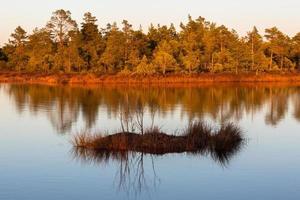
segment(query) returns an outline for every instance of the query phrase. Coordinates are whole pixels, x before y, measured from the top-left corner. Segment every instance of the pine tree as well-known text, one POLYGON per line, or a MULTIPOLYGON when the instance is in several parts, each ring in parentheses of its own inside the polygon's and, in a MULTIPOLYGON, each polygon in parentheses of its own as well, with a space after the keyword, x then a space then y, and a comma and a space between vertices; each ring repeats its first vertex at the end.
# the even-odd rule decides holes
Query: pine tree
POLYGON ((23 70, 25 66, 26 66, 28 61, 28 57, 26 54, 26 50, 27 34, 25 30, 19 26, 15 29, 14 33, 11 34, 11 38, 9 41, 9 43, 6 48, 7 52, 8 59, 9 65, 19 71, 23 70))
POLYGON ((206 22, 207 26, 203 36, 203 41, 204 59, 204 63, 206 67, 207 68, 213 70, 215 63, 215 57, 214 59, 215 54, 218 50, 217 35, 217 29, 215 24, 213 24, 206 22))
POLYGON ((236 46, 239 42, 239 39, 237 34, 234 30, 230 31, 224 26, 223 25, 221 26, 216 28, 215 40, 217 44, 217 50, 213 53, 214 65, 213 65, 211 70, 214 72, 219 71, 237 71, 236 69, 239 61, 234 58, 234 52, 233 52, 236 46))
POLYGON ((154 55, 154 59, 153 61, 156 66, 161 70, 164 75, 165 75, 167 71, 174 71, 177 65, 176 61, 172 54, 172 48, 170 44, 170 43, 165 40, 164 40, 159 43, 159 44, 154 55))
POLYGON ((54 41, 59 43, 60 46, 62 46, 69 41, 70 35, 69 37, 69 32, 78 30, 77 29, 77 24, 71 17, 71 13, 70 11, 66 11, 62 9, 61 9, 54 12, 49 22, 48 22, 46 27, 51 34, 52 37, 54 41))
POLYGON ((284 66, 285 62, 289 63, 289 61, 287 57, 289 49, 289 41, 290 39, 275 27, 268 29, 265 30, 266 33, 265 36, 268 41, 268 49, 270 57, 270 63, 269 65, 270 69, 273 69, 273 63, 275 59, 275 61, 280 70, 282 70, 284 66))
POLYGON ((299 33, 295 35, 292 40, 292 44, 291 47, 292 45, 291 55, 292 59, 296 66, 297 66, 298 70, 300 69, 300 33, 299 33))
POLYGON ((46 72, 50 71, 53 64, 54 49, 54 45, 51 39, 50 33, 47 30, 43 29, 35 29, 28 39, 28 45, 27 50, 29 57, 28 65, 27 67, 27 71, 39 71, 46 72))
POLYGON ((122 70, 124 67, 125 59, 124 55, 125 43, 125 38, 123 32, 118 29, 116 24, 113 24, 110 31, 107 34, 107 38, 106 47, 104 52, 101 57, 101 62, 104 66, 106 70, 104 71, 116 72, 122 70))
POLYGON ((199 19, 193 20, 190 15, 189 17, 189 21, 187 25, 186 26, 182 24, 181 23, 181 28, 182 30, 180 34, 180 39, 182 54, 181 59, 184 66, 188 71, 190 73, 194 70, 200 67, 202 54, 202 51, 204 47, 204 42, 203 42, 205 31, 205 19, 201 17, 197 18, 199 19))
POLYGON ((250 49, 251 61, 251 65, 250 69, 251 71, 260 69, 259 68, 259 66, 262 66, 264 61, 263 61, 262 57, 264 49, 263 48, 263 41, 262 37, 259 33, 256 27, 253 27, 253 30, 247 34, 246 41, 249 51, 250 49))
MULTIPOLYGON (((123 44, 124 50, 124 66, 127 70, 128 69, 130 64, 129 61, 128 63, 130 54, 132 54, 131 50, 133 49, 131 45, 132 45, 132 32, 133 34, 132 26, 127 20, 123 20, 122 25, 123 23, 122 33, 123 31, 124 42, 124 46, 123 44)), ((136 52, 132 52, 134 53, 136 53, 136 52)))
POLYGON ((137 66, 135 71, 136 71, 137 74, 147 75, 151 75, 155 73, 155 69, 153 64, 149 62, 146 56, 144 55, 140 62, 137 66))
POLYGON ((65 62, 65 66, 67 66, 67 71, 69 72, 76 71, 80 72, 84 71, 85 62, 84 61, 80 53, 81 53, 80 48, 82 43, 81 36, 79 31, 72 31, 74 32, 70 32, 70 40, 68 46, 66 47, 65 62))
POLYGON ((83 68, 79 69, 82 70, 88 70, 99 71, 98 67, 100 66, 100 57, 104 50, 104 44, 101 33, 100 32, 96 23, 97 21, 96 17, 92 16, 92 14, 88 12, 84 14, 84 17, 81 30, 81 39, 80 43, 81 45, 80 49, 81 53, 80 53, 85 63, 83 68))
POLYGON ((46 27, 50 34, 53 41, 57 43, 57 51, 55 56, 54 57, 54 67, 55 69, 61 71, 59 70, 70 72, 70 59, 68 47, 70 40, 70 34, 75 31, 75 33, 78 29, 77 28, 77 23, 72 19, 70 11, 66 11, 62 9, 61 9, 54 12, 49 22, 48 22, 46 27))

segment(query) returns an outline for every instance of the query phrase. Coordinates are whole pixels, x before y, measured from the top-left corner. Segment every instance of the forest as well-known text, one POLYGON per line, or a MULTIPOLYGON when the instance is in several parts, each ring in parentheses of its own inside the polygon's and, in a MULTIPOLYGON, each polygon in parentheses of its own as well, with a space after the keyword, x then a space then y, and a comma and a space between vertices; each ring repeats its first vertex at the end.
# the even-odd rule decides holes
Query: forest
POLYGON ((166 74, 193 74, 209 72, 213 73, 224 72, 238 73, 249 72, 257 73, 264 72, 291 72, 300 69, 300 32, 292 37, 288 36, 275 27, 264 29, 264 35, 261 35, 256 27, 249 31, 246 36, 240 37, 235 30, 231 30, 224 26, 207 21, 202 16, 194 20, 190 15, 186 24, 181 23, 179 32, 174 25, 150 25, 146 32, 141 28, 134 30, 132 26, 127 20, 123 20, 121 28, 115 23, 107 24, 105 28, 98 27, 96 18, 90 12, 84 13, 83 22, 79 25, 72 19, 71 12, 62 9, 54 12, 44 27, 34 29, 30 35, 20 25, 15 29, 7 43, 0 48, 0 71, 51 73, 82 73, 113 74, 137 74, 141 75, 166 74))

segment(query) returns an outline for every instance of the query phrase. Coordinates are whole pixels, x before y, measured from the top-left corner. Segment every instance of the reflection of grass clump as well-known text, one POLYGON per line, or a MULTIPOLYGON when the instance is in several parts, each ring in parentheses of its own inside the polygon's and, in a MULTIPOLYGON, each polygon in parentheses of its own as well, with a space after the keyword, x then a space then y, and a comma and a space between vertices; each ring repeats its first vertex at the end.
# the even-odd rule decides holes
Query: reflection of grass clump
POLYGON ((242 131, 237 127, 231 123, 222 125, 218 130, 209 125, 201 121, 195 121, 197 122, 190 123, 188 127, 183 131, 181 135, 170 135, 162 132, 160 129, 156 128, 148 129, 142 134, 127 132, 116 133, 116 134, 105 136, 100 135, 80 134, 73 137, 73 145, 77 148, 97 152, 122 152, 126 151, 147 153, 152 154, 181 153, 185 152, 190 153, 210 152, 215 159, 226 161, 228 157, 238 150, 243 142, 242 131))

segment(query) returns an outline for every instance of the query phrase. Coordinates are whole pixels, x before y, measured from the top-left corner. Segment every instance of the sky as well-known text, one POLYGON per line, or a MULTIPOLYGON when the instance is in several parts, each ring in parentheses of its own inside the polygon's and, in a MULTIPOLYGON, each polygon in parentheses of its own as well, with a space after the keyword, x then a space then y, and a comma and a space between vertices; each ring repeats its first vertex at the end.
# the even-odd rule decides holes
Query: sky
POLYGON ((25 0, 8 0, 10 1, 0 0, 0 46, 7 42, 10 35, 19 24, 30 34, 35 27, 43 27, 50 18, 53 11, 60 9, 70 10, 74 19, 81 24, 83 14, 88 11, 97 17, 100 26, 104 27, 107 23, 116 21, 119 25, 123 19, 127 19, 136 29, 140 24, 146 30, 150 23, 168 25, 173 22, 177 28, 181 22, 186 22, 189 14, 194 18, 200 16, 205 17, 208 21, 215 22, 220 25, 223 24, 228 27, 236 30, 239 34, 245 35, 255 24, 263 35, 264 28, 276 26, 285 33, 292 36, 300 31, 300 0, 294 0, 226 0, 153 0, 149 1, 143 0, 25 0))

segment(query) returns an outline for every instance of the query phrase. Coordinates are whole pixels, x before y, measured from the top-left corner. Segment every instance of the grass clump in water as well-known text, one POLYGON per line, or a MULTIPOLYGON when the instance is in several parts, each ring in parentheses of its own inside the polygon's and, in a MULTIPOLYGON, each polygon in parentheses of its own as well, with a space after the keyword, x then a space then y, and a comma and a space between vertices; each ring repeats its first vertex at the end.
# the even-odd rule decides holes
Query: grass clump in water
POLYGON ((207 152, 211 153, 214 158, 226 161, 228 157, 239 149, 244 140, 242 132, 240 128, 231 123, 225 124, 218 129, 217 129, 202 121, 194 121, 187 126, 181 133, 177 135, 164 133, 157 127, 146 129, 143 134, 128 132, 121 132, 106 136, 99 134, 93 135, 85 133, 74 136, 72 143, 73 143, 74 147, 97 152, 120 152, 124 151, 137 152, 161 155, 161 154, 174 153, 181 153, 185 152, 190 153, 196 153, 207 152))

